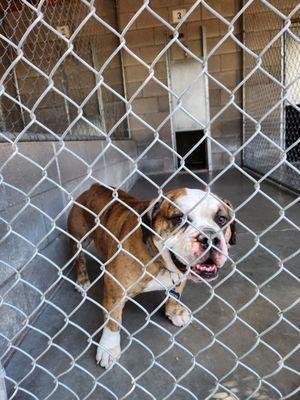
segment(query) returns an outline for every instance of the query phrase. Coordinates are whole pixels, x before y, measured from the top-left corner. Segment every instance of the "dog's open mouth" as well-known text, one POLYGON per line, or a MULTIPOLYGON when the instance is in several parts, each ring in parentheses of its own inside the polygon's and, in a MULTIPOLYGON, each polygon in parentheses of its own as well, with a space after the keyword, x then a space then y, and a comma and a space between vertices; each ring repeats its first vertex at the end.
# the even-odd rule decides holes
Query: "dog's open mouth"
MULTIPOLYGON (((218 268, 214 261, 211 257, 207 257, 204 262, 200 262, 192 266, 191 267, 191 271, 194 273, 190 273, 188 278, 194 281, 199 281, 199 277, 210 281, 216 279, 218 276, 218 268)), ((182 272, 186 272, 187 268, 187 266, 178 259, 172 251, 170 251, 170 254, 173 262, 178 269, 182 272)))

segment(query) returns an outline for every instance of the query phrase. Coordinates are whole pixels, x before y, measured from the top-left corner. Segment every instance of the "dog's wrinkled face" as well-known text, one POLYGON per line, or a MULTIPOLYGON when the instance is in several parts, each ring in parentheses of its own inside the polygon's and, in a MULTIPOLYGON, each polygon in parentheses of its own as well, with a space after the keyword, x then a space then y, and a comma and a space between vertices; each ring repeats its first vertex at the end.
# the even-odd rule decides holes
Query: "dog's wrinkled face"
POLYGON ((177 269, 184 273, 188 272, 188 278, 197 281, 201 281, 200 277, 208 280, 212 280, 218 278, 218 269, 222 267, 226 261, 230 245, 235 243, 235 235, 234 224, 231 211, 232 207, 230 203, 226 200, 222 200, 217 197, 201 190, 193 189, 177 189, 166 194, 167 199, 163 199, 154 203, 152 208, 149 212, 148 217, 152 227, 165 242, 167 249, 163 249, 163 241, 157 237, 153 237, 153 241, 156 247, 161 251, 167 266, 173 270, 177 269))

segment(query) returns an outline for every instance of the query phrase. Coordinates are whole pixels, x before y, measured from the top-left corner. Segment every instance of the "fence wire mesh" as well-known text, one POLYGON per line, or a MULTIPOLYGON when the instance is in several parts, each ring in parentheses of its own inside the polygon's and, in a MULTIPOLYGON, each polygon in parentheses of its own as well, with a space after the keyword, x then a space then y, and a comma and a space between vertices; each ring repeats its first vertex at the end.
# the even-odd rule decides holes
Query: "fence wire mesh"
MULTIPOLYGON (((271 399, 297 398, 299 389, 298 354, 299 346, 297 257, 299 253, 299 197, 276 190, 265 182, 270 176, 294 189, 299 189, 299 29, 300 4, 296 1, 203 1, 185 2, 186 13, 181 13, 179 23, 170 23, 170 14, 182 2, 166 1, 161 9, 156 1, 121 1, 11 0, 1 2, 1 83, 0 126, 3 152, 0 156, 1 189, 0 350, 8 399, 271 399), (111 190, 111 200, 106 207, 120 203, 137 217, 137 224, 128 235, 135 233, 144 223, 141 215, 123 201, 118 189, 134 189, 143 196, 150 186, 154 199, 164 198, 169 184, 184 186, 190 181, 199 188, 235 193, 234 216, 239 228, 237 249, 230 252, 224 274, 216 281, 185 288, 192 295, 176 300, 189 311, 192 320, 180 328, 173 327, 160 315, 160 311, 170 297, 169 287, 165 286, 161 297, 131 298, 124 287, 124 298, 129 304, 120 327, 122 335, 121 357, 106 371, 93 361, 100 334, 107 323, 99 314, 108 312, 99 301, 99 286, 104 276, 111 276, 109 265, 121 252, 136 258, 103 224, 101 216, 90 212, 95 222, 91 230, 77 241, 77 253, 69 257, 68 242, 71 236, 66 227, 66 216, 77 201, 77 196, 93 183, 99 183, 111 190), (166 139, 165 131, 173 131, 176 113, 183 113, 202 131, 202 138, 183 156, 176 151, 176 135, 166 139), (168 76, 172 57, 178 53, 201 66, 183 91, 176 93, 168 76), (202 143, 226 163, 220 171, 205 175, 189 170, 188 158, 202 143), (243 59, 244 75, 235 74, 236 84, 226 83, 227 75, 212 72, 221 48, 227 48, 229 39, 234 51, 230 58, 238 54, 243 59), (232 117, 233 111, 244 119, 244 141, 234 138, 234 145, 224 142, 220 134, 214 135, 215 124, 228 112, 232 117), (110 260, 101 260, 84 241, 100 227, 117 242, 115 253, 110 260), (184 101, 184 97, 201 79, 212 107, 201 122, 184 101), (80 252, 85 253, 94 267, 90 286, 80 290, 70 274, 73 262, 80 252), (165 112, 158 124, 133 105, 146 91, 157 92, 165 112), (130 36, 132 29, 143 28, 148 25, 160 27, 142 40, 148 45, 161 44, 149 62, 149 47, 135 49, 130 36), (129 133, 141 125, 137 135, 151 134, 151 141, 140 141, 137 154, 130 146, 129 133), (199 34, 199 23, 193 32, 191 26, 198 11, 201 23, 208 14, 207 36, 199 34), (129 81, 125 61, 143 68, 134 72, 141 80, 129 81), (68 140, 93 138, 91 146, 83 150, 68 140), (261 173, 260 179, 256 179, 241 167, 241 152, 245 166, 261 173), (212 86, 224 102, 213 108, 212 86), (168 171, 167 177, 152 177, 146 173, 150 165, 152 173, 168 171), (243 18, 244 39, 234 30, 243 18), (208 49, 209 30, 219 30, 208 49), (68 179, 60 168, 63 158, 67 167, 68 179), (43 140, 52 141, 43 143, 43 151, 33 143, 43 140), (190 43, 185 37, 189 34, 196 39, 190 43), (158 146, 164 151, 155 158, 158 146), (244 105, 239 99, 243 88, 244 105), (111 187, 112 175, 117 175, 111 187)), ((226 119, 222 126, 232 128, 226 119)), ((143 274, 150 275, 145 264, 143 274)))
POLYGON ((269 173, 271 178, 294 189, 299 190, 298 170, 299 164, 299 146, 293 144, 299 139, 297 118, 299 118, 299 86, 298 73, 300 60, 299 55, 299 43, 296 38, 299 37, 299 17, 292 14, 290 20, 282 19, 281 12, 286 11, 292 13, 298 2, 292 1, 287 1, 277 9, 277 12, 263 3, 257 4, 254 12, 250 8, 245 12, 244 27, 244 42, 248 49, 259 55, 257 59, 249 52, 245 50, 245 76, 251 75, 244 84, 245 96, 245 111, 255 118, 255 122, 245 115, 244 134, 244 141, 251 141, 244 153, 245 166, 263 174, 269 173), (286 149, 286 156, 289 163, 284 163, 281 150, 286 149), (256 21, 263 18, 266 24, 264 27, 256 21), (254 127, 258 120, 261 127, 254 127), (253 129, 257 129, 257 134, 253 136, 253 129), (257 70, 253 73, 256 66, 257 70))

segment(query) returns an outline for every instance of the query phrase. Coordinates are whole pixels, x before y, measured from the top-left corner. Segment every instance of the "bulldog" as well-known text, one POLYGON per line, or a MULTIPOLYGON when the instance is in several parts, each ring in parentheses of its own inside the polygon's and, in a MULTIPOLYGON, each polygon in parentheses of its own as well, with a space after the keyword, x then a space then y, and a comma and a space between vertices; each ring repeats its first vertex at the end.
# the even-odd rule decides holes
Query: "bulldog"
POLYGON ((231 203, 208 192, 196 189, 180 189, 172 190, 155 200, 149 201, 141 201, 120 190, 116 191, 95 183, 91 188, 80 195, 71 210, 68 219, 68 229, 71 236, 71 251, 76 272, 76 287, 85 292, 90 286, 86 265, 85 248, 93 241, 103 263, 104 276, 103 305, 105 312, 105 323, 96 354, 96 362, 107 369, 119 359, 121 353, 120 338, 120 329, 122 322, 122 312, 127 299, 143 292, 158 290, 164 290, 168 296, 164 312, 176 327, 188 324, 192 317, 179 299, 188 279, 196 282, 211 281, 217 278, 219 269, 223 266, 227 258, 229 246, 235 243, 235 226, 231 203))

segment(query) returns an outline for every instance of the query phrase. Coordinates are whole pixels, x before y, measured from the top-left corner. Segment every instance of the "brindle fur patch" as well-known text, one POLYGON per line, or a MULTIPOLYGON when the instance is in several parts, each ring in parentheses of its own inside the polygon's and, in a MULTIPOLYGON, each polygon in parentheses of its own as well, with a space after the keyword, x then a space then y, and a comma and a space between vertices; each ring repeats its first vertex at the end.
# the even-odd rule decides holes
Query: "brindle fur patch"
POLYGON ((160 204, 159 210, 157 210, 155 218, 152 221, 152 225, 155 231, 163 238, 168 237, 174 230, 174 226, 171 220, 172 217, 179 214, 181 212, 180 208, 176 206, 176 202, 177 198, 186 194, 186 189, 177 189, 166 193, 167 199, 163 199, 160 204))

